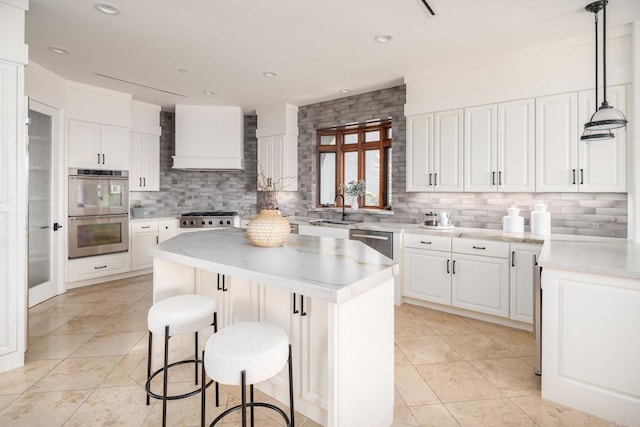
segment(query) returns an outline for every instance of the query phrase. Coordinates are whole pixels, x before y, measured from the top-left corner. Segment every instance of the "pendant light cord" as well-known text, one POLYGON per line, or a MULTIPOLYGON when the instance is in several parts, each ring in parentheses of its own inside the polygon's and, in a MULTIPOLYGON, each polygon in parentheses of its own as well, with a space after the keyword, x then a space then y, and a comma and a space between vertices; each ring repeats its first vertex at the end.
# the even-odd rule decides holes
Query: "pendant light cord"
POLYGON ((598 40, 598 11, 594 12, 595 36, 595 109, 597 112, 599 99, 598 96, 598 40))
POLYGON ((603 100, 602 107, 608 107, 607 96, 606 70, 606 10, 607 0, 603 0, 603 100))

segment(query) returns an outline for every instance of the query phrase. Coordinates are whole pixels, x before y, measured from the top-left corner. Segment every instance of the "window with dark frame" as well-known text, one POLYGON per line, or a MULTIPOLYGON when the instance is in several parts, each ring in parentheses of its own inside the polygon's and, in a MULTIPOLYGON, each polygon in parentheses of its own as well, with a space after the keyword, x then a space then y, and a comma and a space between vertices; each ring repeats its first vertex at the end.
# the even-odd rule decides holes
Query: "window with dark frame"
MULTIPOLYGON (((346 184, 352 181, 365 180, 365 194, 357 199, 360 207, 371 209, 390 209, 391 201, 391 189, 392 129, 391 120, 377 122, 321 130, 317 130, 317 162, 318 166, 317 195, 317 206, 342 206, 342 199, 335 200, 340 193, 340 184, 346 184)), ((346 196, 344 202, 348 207, 351 202, 350 197, 346 196)))

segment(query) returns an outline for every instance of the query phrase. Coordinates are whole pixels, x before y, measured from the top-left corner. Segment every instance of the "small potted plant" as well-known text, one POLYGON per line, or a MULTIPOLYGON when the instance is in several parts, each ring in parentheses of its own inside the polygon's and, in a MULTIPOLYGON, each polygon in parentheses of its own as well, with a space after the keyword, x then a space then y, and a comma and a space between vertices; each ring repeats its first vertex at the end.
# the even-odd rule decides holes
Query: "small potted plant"
POLYGON ((351 209, 358 209, 359 202, 359 197, 365 194, 366 187, 365 182, 362 178, 361 180, 357 181, 353 180, 345 184, 341 184, 340 187, 344 195, 351 197, 351 209))
POLYGON ((142 204, 138 203, 134 203, 132 209, 132 216, 135 218, 140 218, 144 216, 144 209, 142 204))

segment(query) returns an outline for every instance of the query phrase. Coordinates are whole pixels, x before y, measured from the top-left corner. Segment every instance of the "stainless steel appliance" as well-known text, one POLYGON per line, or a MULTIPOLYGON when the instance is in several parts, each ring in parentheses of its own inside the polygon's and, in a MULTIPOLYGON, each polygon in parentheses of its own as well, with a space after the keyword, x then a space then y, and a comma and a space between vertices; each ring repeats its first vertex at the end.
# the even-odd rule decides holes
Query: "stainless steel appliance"
POLYGON ((426 214, 425 213, 425 218, 424 225, 429 226, 437 226, 438 224, 438 215, 435 213, 431 212, 426 214))
POLYGON ((68 193, 69 197, 69 209, 68 216, 73 217, 95 215, 127 214, 129 205, 128 186, 128 171, 76 169, 69 169, 68 193))
POLYGON ((360 241, 376 250, 391 259, 393 259, 393 232, 367 230, 351 229, 349 231, 349 240, 356 240, 360 241))
POLYGON ((535 374, 541 377, 541 362, 542 340, 541 342, 542 334, 542 296, 541 279, 542 267, 538 265, 536 256, 535 255, 533 260, 535 267, 533 271, 534 277, 534 290, 533 288, 534 296, 534 331, 536 354, 536 369, 535 374))
POLYGON ((68 187, 69 207, 68 205, 69 221, 68 255, 69 259, 127 251, 129 238, 128 209, 129 200, 128 171, 77 169, 70 169, 68 187))
POLYGON ((128 217, 127 213, 122 215, 89 216, 75 217, 69 217, 69 253, 68 255, 70 259, 95 255, 100 255, 118 252, 123 252, 128 250, 129 231, 128 217))
POLYGON ((183 214, 180 219, 180 225, 181 231, 185 231, 182 229, 211 229, 229 227, 240 228, 240 218, 237 212, 233 211, 202 211, 198 212, 192 212, 183 214))

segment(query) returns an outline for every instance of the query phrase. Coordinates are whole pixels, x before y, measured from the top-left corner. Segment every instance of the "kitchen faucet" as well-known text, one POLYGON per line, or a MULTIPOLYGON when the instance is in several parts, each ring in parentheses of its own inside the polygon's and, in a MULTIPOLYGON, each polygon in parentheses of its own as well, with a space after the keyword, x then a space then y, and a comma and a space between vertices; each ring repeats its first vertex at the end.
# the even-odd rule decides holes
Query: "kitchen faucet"
POLYGON ((337 201, 338 198, 342 198, 342 221, 345 221, 346 219, 347 214, 345 212, 345 202, 343 194, 339 194, 335 197, 334 202, 337 201))

